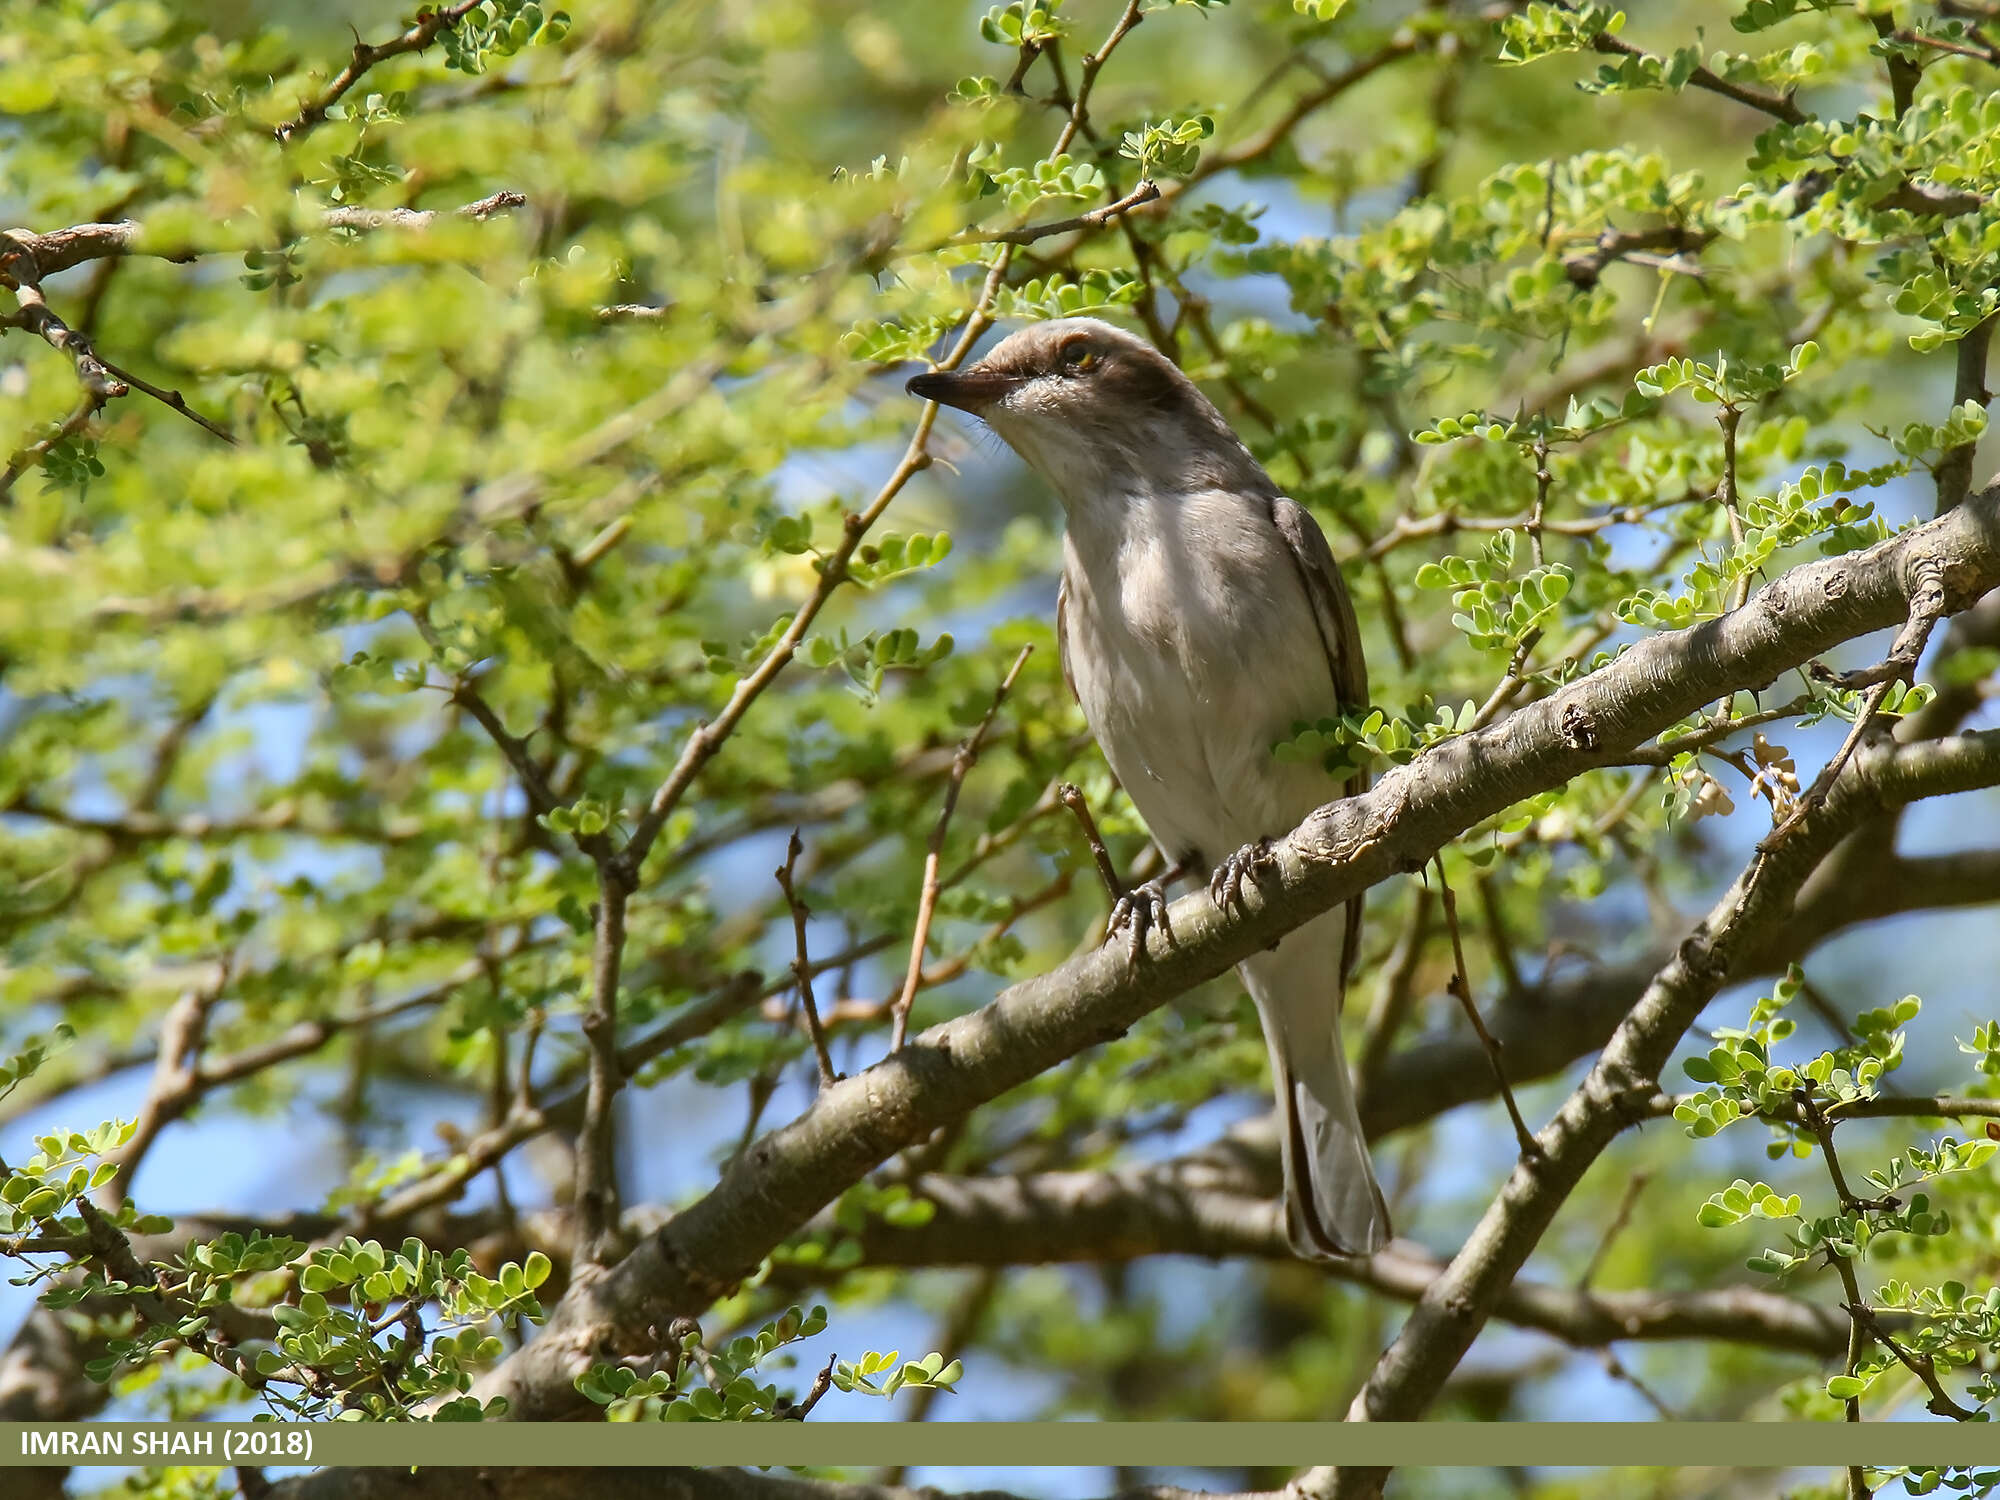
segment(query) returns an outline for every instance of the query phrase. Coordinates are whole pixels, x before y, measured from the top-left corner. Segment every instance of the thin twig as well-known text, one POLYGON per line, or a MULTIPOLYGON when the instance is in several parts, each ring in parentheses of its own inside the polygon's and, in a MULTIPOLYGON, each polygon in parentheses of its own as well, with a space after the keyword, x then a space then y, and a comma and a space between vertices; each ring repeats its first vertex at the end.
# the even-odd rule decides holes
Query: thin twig
POLYGON ((1074 783, 1063 782, 1056 789, 1056 797, 1072 814, 1077 821, 1109 899, 1114 904, 1126 894, 1126 888, 1097 826, 1083 793, 1074 783))
POLYGON ((233 446, 238 446, 238 440, 228 429, 204 416, 187 403, 181 392, 156 386, 141 377, 110 362, 98 355, 99 363, 119 380, 151 397, 184 416, 214 436, 233 446))
POLYGON ((1653 266, 1701 279, 1701 267, 1680 257, 1698 252, 1717 237, 1717 230, 1694 230, 1684 226, 1673 225, 1644 230, 1616 230, 1607 228, 1594 239, 1590 250, 1565 256, 1562 267, 1569 282, 1582 290, 1596 286, 1606 268, 1619 261, 1653 266), (1669 251, 1665 258, 1648 252, 1669 251))
POLYGON ((1741 730, 1799 716, 1812 709, 1816 702, 1809 694, 1794 699, 1780 707, 1731 718, 1719 718, 1703 725, 1698 729, 1621 755, 1621 764, 1636 766, 1666 766, 1683 752, 1704 749, 1741 730))
POLYGON ((1539 568, 1545 564, 1543 529, 1548 495, 1554 477, 1548 466, 1549 448, 1546 418, 1542 418, 1540 424, 1536 442, 1534 446, 1536 494, 1525 528, 1529 539, 1533 566, 1539 568))
MULTIPOLYGON (((1038 891, 1009 898, 1005 911, 975 939, 957 953, 923 969, 917 986, 919 992, 956 980, 971 968, 975 959, 1010 931, 1023 917, 1047 908, 1064 898, 1072 888, 1074 871, 1063 870, 1038 891)), ((876 998, 855 997, 850 993, 823 1011, 821 1019, 830 1032, 834 1029, 873 1026, 892 1012, 900 992, 876 998)), ((839 959, 815 961, 812 971, 817 974, 834 967, 851 968, 848 958, 892 945, 887 936, 849 948, 839 959)), ((776 1020, 789 1020, 789 1012, 772 1013, 767 996, 765 1014, 776 1020)), ((947 878, 941 885, 948 890, 954 883, 947 878)))
POLYGON ((1489 533, 1524 529, 1532 524, 1541 534, 1580 537, 1593 536, 1613 526, 1641 523, 1660 511, 1687 504, 1701 497, 1691 493, 1643 505, 1627 506, 1589 516, 1551 520, 1532 511, 1519 515, 1500 517, 1475 517, 1444 509, 1421 517, 1400 514, 1389 530, 1368 542, 1363 555, 1373 562, 1415 540, 1464 532, 1489 533))
POLYGON ((200 1055, 206 1039, 209 1017, 229 983, 233 970, 232 957, 224 956, 210 982, 183 995, 162 1022, 153 1080, 130 1137, 115 1157, 119 1170, 105 1189, 106 1200, 115 1208, 129 1200, 133 1180, 142 1162, 165 1127, 185 1114, 206 1090, 201 1078, 200 1055))
POLYGON ((1373 1080, 1388 1057, 1416 999, 1415 981, 1422 964, 1431 931, 1433 896, 1426 886, 1414 888, 1411 914, 1384 968, 1381 991, 1368 1017, 1355 1069, 1365 1098, 1373 1080))
POLYGON ((1528 658, 1543 636, 1542 627, 1536 626, 1530 630, 1517 645, 1500 682, 1475 714, 1465 733, 1487 728, 1514 698, 1527 682, 1526 665, 1528 658))
MULTIPOLYGON (((16 313, 0 317, 0 328, 17 327, 39 338, 71 359, 79 383, 87 394, 102 402, 128 394, 130 386, 114 374, 96 354, 90 339, 69 327, 48 305, 37 284, 22 279, 13 289, 18 305, 16 313)), ((4 262, 0 262, 0 271, 4 271, 4 262)))
POLYGON ((1611 1377, 1628 1385, 1652 1408, 1660 1419, 1667 1421, 1682 1420, 1681 1416, 1651 1387, 1622 1362, 1615 1349, 1608 1345, 1599 1352, 1599 1357, 1606 1371, 1611 1377))
MULTIPOLYGON (((1794 125, 1806 123, 1807 117, 1789 95, 1776 95, 1731 83, 1704 66, 1697 66, 1687 78, 1685 84, 1715 93, 1794 125)), ((1646 57, 1648 53, 1606 31, 1593 37, 1594 50, 1611 55, 1629 57, 1646 57)))
POLYGON ((1496 875, 1475 876, 1475 890, 1480 904, 1482 920, 1492 957, 1500 975, 1504 998, 1514 998, 1526 992, 1507 929, 1496 875))
MULTIPOLYGON (((1890 45, 1885 58, 1887 75, 1890 80, 1893 116, 1900 121, 1913 103, 1923 68, 1894 48, 1893 43, 1900 39, 1919 41, 1918 35, 1910 32, 1899 33, 1892 14, 1885 12, 1868 16, 1881 41, 1890 45)), ((1953 48, 1973 57, 1985 57, 1979 50, 1953 48)))
POLYGON ((1924 1384, 1930 1397, 1925 1406, 1934 1414, 1962 1422, 1978 1420, 1982 1414, 1957 1402, 1939 1381, 1934 1360, 1928 1355, 1912 1353, 1883 1328, 1873 1309, 1858 1301, 1845 1308, 1856 1322, 1924 1384))
MULTIPOLYGON (((1828 1252, 1848 1296, 1843 1309, 1849 1313, 1855 1338, 1850 1340, 1847 1374, 1853 1374, 1862 1334, 1878 1343, 1922 1382, 1931 1396, 1926 1407, 1935 1414, 1961 1421, 1977 1420, 1979 1413, 1958 1403, 1940 1383, 1932 1357, 1910 1352, 1889 1333, 1862 1298, 1851 1259, 1830 1248, 1828 1252)), ((1857 1198, 1848 1185, 1832 1141, 1837 1122, 1822 1107, 1810 1089, 1801 1087, 1793 1095, 1801 1119, 1817 1140, 1843 1211, 1857 1217, 1889 1206, 1886 1200, 1857 1198)), ((1858 1397, 1847 1402, 1849 1421, 1860 1421, 1858 1397)))
POLYGON ((807 922, 811 911, 797 895, 794 884, 796 862, 804 847, 798 830, 794 829, 788 842, 786 862, 775 873, 791 913, 795 933, 796 955, 791 967, 817 1060, 821 1090, 830 1089, 839 1078, 832 1065, 825 1029, 820 1018, 811 984, 813 969, 808 951, 807 922))
POLYGON ((783 1419, 804 1421, 831 1387, 834 1368, 838 1361, 837 1354, 831 1356, 816 1376, 813 1384, 805 1398, 795 1406, 789 1407, 778 1413, 783 1419))
POLYGON ((1443 910, 1451 942, 1455 971, 1447 987, 1460 1002, 1480 1043, 1486 1052, 1502 1098, 1516 1134, 1521 1157, 1525 1161, 1534 1161, 1542 1155, 1541 1147, 1527 1126, 1512 1092, 1502 1061, 1502 1045, 1485 1026, 1472 995, 1464 955, 1455 895, 1446 877, 1442 850, 1434 858, 1443 910))
POLYGON ((1025 225, 1011 230, 987 231, 974 228, 963 231, 930 248, 982 243, 1025 245, 1047 237, 1102 228, 1134 209, 1158 200, 1162 194, 1158 184, 1149 179, 1142 179, 1131 191, 1113 202, 1068 218, 1025 225))
POLYGON ((945 839, 964 781, 978 758, 983 740, 1034 647, 1024 644, 997 688, 986 713, 955 754, 947 780, 942 806, 930 839, 926 856, 911 950, 903 987, 892 1009, 891 1051, 900 1051, 906 1040, 908 1017, 922 978, 924 957, 940 889, 939 868, 945 839))
MULTIPOLYGON (((1733 551, 1739 558, 1746 538, 1739 507, 1738 482, 1737 436, 1741 413, 1734 405, 1724 404, 1719 409, 1718 418, 1723 444, 1723 462, 1718 493, 1726 514, 1733 551)), ((1750 577, 1747 570, 1738 577, 1733 587, 1729 607, 1732 612, 1742 607, 1748 596, 1750 577)))
MULTIPOLYGON (((1829 1247, 1828 1258, 1842 1283, 1845 1299, 1843 1306, 1851 1318, 1843 1372, 1852 1378, 1857 1368, 1868 1336, 1859 1315, 1853 1310, 1863 1302, 1852 1260, 1829 1247)), ((1808 1126, 1818 1138, 1833 1183, 1844 1209, 1851 1211, 1854 1201, 1841 1173, 1832 1143, 1832 1125, 1818 1108, 1809 1089, 1800 1089, 1794 1095, 1808 1126)), ((1867 1500, 1870 1495, 1863 1468, 1857 1465, 1846 1467, 1849 1500, 1867 1500)), ((1852 1425, 1862 1422, 1859 1398, 1857 1394, 1844 1400, 1844 1420, 1852 1425)))
POLYGON ((1640 1171, 1633 1174, 1626 1184, 1618 1206, 1591 1256, 1575 1282, 1575 1288, 1579 1293, 1588 1291, 1615 1242, 1628 1226, 1637 1201, 1652 1179, 1651 1172, 1640 1171))
MULTIPOLYGON (((931 464, 928 443, 939 409, 936 402, 926 402, 901 460, 866 507, 845 517, 841 540, 820 560, 820 581, 759 665, 741 679, 716 718, 697 727, 689 736, 677 760, 655 792, 619 859, 634 879, 658 835, 703 768, 719 752, 753 704, 786 668, 823 606, 847 576, 847 564, 863 538, 913 476, 931 464)), ((1080 130, 1095 79, 1118 44, 1142 20, 1140 0, 1128 0, 1102 46, 1085 60, 1078 92, 1067 119, 1048 155, 1050 159, 1067 151, 1080 130)), ((955 370, 994 322, 992 307, 1012 260, 1014 246, 1002 244, 988 269, 964 326, 936 370, 955 370)))
POLYGON ((416 20, 405 31, 383 43, 369 44, 357 39, 350 60, 321 94, 304 104, 296 117, 274 128, 273 135, 284 144, 310 131, 327 118, 330 110, 374 65, 396 56, 425 50, 445 29, 453 26, 482 0, 459 0, 437 10, 421 10, 416 20))

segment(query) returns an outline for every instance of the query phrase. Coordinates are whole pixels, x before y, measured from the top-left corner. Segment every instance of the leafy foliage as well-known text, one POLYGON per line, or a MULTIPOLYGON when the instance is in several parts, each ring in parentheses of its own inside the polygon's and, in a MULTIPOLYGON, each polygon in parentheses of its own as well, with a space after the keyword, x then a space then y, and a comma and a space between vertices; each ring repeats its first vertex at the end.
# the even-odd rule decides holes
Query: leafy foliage
MULTIPOLYGON (((0 1247, 96 1381, 74 1408, 470 1420, 508 1415, 479 1391, 595 1257, 616 1259, 726 1175, 755 1178, 768 1131, 804 1109, 821 1072, 801 969, 836 1073, 880 1061, 906 981, 920 1032, 1095 941, 1106 893, 1056 789, 1076 784, 1122 877, 1158 869, 1065 687, 1053 628, 1059 518, 1015 466, 894 388, 969 325, 1091 314, 1143 330, 1202 384, 1279 486, 1319 519, 1356 595, 1373 700, 1304 717, 1272 752, 1342 785, 1499 723, 1665 631, 1711 629, 1796 563, 1857 555, 1965 497, 1986 432, 1985 352, 2000 308, 2000 123, 1991 22, 1928 3, 1529 4, 1012 0, 968 17, 912 0, 574 7, 510 0, 384 13, 16 0, 0 10, 0 155, 9 189, 0 426, 17 434, 0 483, 0 1119, 15 1134, 0 1186, 0 1247), (223 1167, 246 1154, 272 1169, 253 1189, 223 1167)), ((1976 957, 1939 975, 1946 940, 1883 926, 1830 957, 1818 946, 1849 926, 1941 904, 1992 904, 1990 793, 1963 801, 1964 865, 1897 840, 1887 812, 1826 866, 1843 885, 1734 980, 1791 972, 1687 1063, 1679 1132, 1628 1134, 1541 1243, 1529 1276, 1661 1289, 1740 1281, 1747 1236, 1756 1287, 1839 1310, 1862 1269, 1883 1336, 1821 1370, 1780 1340, 1687 1341, 1508 1363, 1448 1396, 1451 1416, 1546 1415, 1582 1382, 1621 1411, 1668 1389, 1698 1415, 1894 1416, 1936 1402, 1918 1366, 1984 1416, 1996 1361, 1992 1140, 2000 1041, 1976 957), (1953 1087, 1974 1075, 1950 1130, 1892 1105, 1953 1087)), ((942 1180, 1035 1178, 1112 1193, 1126 1168, 1186 1152, 1269 1088, 1254 1014, 1226 980, 1179 999, 824 1196, 817 1218, 708 1275, 714 1305, 582 1375, 575 1394, 613 1420, 787 1419, 883 1396, 912 1416, 955 1387, 990 1414, 1295 1419, 1340 1410, 1381 1343, 1376 1295, 1281 1264, 1058 1271, 1046 1262, 1148 1255, 1147 1201, 1086 1255, 1024 1207, 994 1270, 967 1270, 942 1180)), ((1476 1003, 1550 1076, 1602 1044, 1632 968, 1679 947, 1720 879, 1803 805, 1837 745, 1977 730, 2000 643, 1969 615, 1910 680, 1856 684, 1841 660, 1708 705, 1628 754, 1590 725, 1563 726, 1595 768, 1464 830, 1444 858, 1462 932, 1417 877, 1373 891, 1347 1022, 1365 1096, 1396 1125, 1399 1223, 1448 1252, 1513 1163, 1506 1131, 1435 1129, 1403 1096, 1484 1102, 1492 1075, 1458 1020, 1456 938, 1476 1003), (1398 1094, 1396 1069, 1456 1056, 1473 1065, 1398 1094)), ((1990 1487, 1985 1471, 1881 1471, 1915 1494, 1990 1487)), ((1235 1178, 1217 1188, 1251 1220, 1268 1206, 1235 1178)))

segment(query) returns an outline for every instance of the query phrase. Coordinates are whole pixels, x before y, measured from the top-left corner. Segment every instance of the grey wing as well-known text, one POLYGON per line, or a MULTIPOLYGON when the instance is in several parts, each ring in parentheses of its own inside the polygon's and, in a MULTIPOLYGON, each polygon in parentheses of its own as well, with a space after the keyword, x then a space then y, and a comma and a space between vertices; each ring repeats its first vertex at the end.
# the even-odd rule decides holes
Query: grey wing
POLYGON ((1368 705, 1367 672, 1355 609, 1325 537, 1311 515, 1295 501, 1281 496, 1273 502, 1273 520, 1290 553, 1310 603, 1326 654, 1336 698, 1343 709, 1362 709, 1368 705))
POLYGON ((1071 662, 1066 620, 1068 601, 1068 585, 1066 574, 1059 579, 1057 602, 1056 631, 1060 663, 1064 679, 1073 699, 1079 702, 1071 662))
MULTIPOLYGON (((1335 696, 1342 709, 1365 709, 1369 703, 1366 665, 1354 605, 1322 531, 1306 509, 1290 498, 1280 497, 1273 502, 1273 520, 1297 569, 1325 650, 1335 696)), ((1349 901, 1340 975, 1343 991, 1357 953, 1364 898, 1349 901)), ((1352 797, 1367 791, 1367 773, 1358 771, 1344 784, 1344 795, 1352 797)))

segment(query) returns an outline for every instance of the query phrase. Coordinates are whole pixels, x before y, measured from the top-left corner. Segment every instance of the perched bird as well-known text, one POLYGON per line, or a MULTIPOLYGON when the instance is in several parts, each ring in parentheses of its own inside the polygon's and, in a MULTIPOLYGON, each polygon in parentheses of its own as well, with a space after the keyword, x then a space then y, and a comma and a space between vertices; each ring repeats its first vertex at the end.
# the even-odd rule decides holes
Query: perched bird
MULTIPOLYGON (((1278 761, 1272 750, 1297 724, 1367 703, 1366 673, 1354 610, 1324 536, 1303 506, 1282 495, 1217 409, 1171 361, 1141 339, 1097 319, 1074 318, 1036 324, 1010 335, 973 366, 911 378, 909 392, 977 415, 1051 484, 1068 515, 1057 621, 1066 678, 1109 762, 1173 869, 1114 908, 1112 930, 1131 924, 1134 938, 1165 918, 1165 882, 1221 856, 1208 889, 1219 905, 1229 905, 1269 855, 1269 844, 1342 790, 1319 766, 1278 761)), ((1306 1258, 1373 1253, 1390 1237, 1388 1213, 1370 1163, 1337 1022, 1362 912, 1359 899, 1300 928, 1238 969, 1257 1006, 1268 1046, 1280 1117, 1288 1238, 1306 1258)))

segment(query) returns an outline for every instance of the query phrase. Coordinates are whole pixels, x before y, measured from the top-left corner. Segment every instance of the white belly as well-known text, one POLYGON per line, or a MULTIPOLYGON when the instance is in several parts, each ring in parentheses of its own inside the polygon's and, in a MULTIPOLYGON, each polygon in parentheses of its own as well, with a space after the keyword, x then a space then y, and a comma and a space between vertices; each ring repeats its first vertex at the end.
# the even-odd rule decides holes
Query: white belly
POLYGON ((1338 783, 1315 767, 1279 763, 1271 750, 1295 725, 1336 712, 1330 668, 1300 578, 1260 502, 1219 494, 1146 513, 1142 501, 1125 506, 1116 536, 1086 531, 1066 539, 1066 648, 1080 706, 1116 774, 1157 841, 1175 859, 1197 852, 1211 864, 1248 842, 1289 832, 1310 810, 1339 795, 1338 783))

